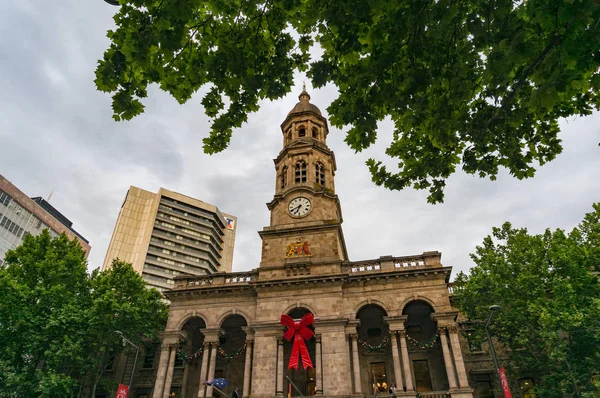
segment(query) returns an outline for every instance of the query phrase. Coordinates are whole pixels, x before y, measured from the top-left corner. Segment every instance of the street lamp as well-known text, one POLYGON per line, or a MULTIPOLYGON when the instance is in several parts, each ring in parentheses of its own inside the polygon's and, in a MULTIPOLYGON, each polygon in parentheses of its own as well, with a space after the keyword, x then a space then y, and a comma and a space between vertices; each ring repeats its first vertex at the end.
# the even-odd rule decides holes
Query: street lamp
POLYGON ((497 359, 495 351, 488 328, 491 321, 493 315, 496 311, 500 310, 500 305, 493 305, 489 307, 489 315, 486 323, 484 328, 486 332, 491 355, 493 360, 494 366, 500 382, 500 386, 502 386, 502 378, 501 378, 497 359))
POLYGON ((128 343, 136 349, 136 353, 133 366, 131 373, 129 384, 129 389, 131 389, 134 373, 137 361, 139 351, 139 347, 131 342, 131 341, 124 336, 123 333, 118 330, 114 332, 119 335, 122 339, 123 343, 123 347, 124 346, 128 343))

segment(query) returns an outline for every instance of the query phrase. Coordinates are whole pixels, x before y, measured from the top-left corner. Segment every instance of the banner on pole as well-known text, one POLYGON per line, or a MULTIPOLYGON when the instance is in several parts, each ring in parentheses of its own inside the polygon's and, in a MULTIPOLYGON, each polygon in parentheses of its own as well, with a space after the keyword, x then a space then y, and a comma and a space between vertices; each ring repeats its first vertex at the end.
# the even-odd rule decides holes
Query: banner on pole
POLYGON ((507 398, 512 398, 512 393, 511 395, 509 384, 503 367, 499 369, 499 372, 502 385, 502 389, 504 393, 504 397, 507 398))
POLYGON ((121 384, 119 384, 118 389, 116 394, 116 398, 128 398, 129 386, 121 384))

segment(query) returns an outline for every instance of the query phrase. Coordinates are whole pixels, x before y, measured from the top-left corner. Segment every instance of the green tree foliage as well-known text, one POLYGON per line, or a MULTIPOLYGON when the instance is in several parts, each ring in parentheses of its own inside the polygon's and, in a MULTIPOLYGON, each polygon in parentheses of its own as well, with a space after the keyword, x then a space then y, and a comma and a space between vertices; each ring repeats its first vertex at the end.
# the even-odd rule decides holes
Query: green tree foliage
POLYGON ((130 265, 116 261, 110 270, 100 273, 96 271, 91 275, 87 274, 85 254, 76 240, 70 241, 65 235, 52 239, 47 230, 35 237, 26 234, 22 246, 7 253, 4 264, 0 268, 0 397, 66 397, 80 394, 85 385, 93 388, 108 357, 107 352, 122 349, 121 340, 113 331, 119 330, 138 343, 144 337, 154 338, 164 325, 167 309, 158 292, 146 288, 141 278, 130 265))
POLYGON ((294 71, 306 72, 316 88, 332 82, 340 93, 328 109, 331 123, 336 127, 350 126, 345 142, 357 152, 376 142, 377 122, 389 117, 395 125, 393 140, 385 153, 397 162, 397 169, 390 170, 383 162, 371 158, 367 163, 375 184, 398 190, 408 187, 430 190, 429 202, 442 202, 445 181, 461 164, 464 171, 494 180, 501 166, 520 179, 534 176, 534 163, 545 164, 561 152, 558 119, 573 115, 589 115, 593 109, 600 109, 600 3, 593 0, 495 0, 345 0, 331 1, 309 0, 120 0, 121 6, 114 18, 118 28, 107 33, 112 43, 97 66, 95 82, 99 90, 113 94, 114 119, 130 119, 143 111, 148 84, 155 83, 183 104, 201 87, 209 88, 201 101, 213 125, 209 136, 204 139, 204 150, 211 154, 227 148, 233 130, 246 122, 248 113, 258 111, 260 99, 278 100, 292 89, 294 71), (316 45, 319 56, 311 60, 309 50, 316 45))
POLYGON ((586 215, 582 223, 568 234, 561 230, 549 231, 536 235, 529 234, 526 229, 515 229, 507 222, 500 228, 494 228, 492 236, 487 236, 472 256, 476 264, 467 275, 463 273, 458 275, 455 286, 456 302, 463 313, 472 320, 486 320, 490 305, 497 304, 501 306, 490 327, 491 333, 508 349, 506 366, 517 368, 520 374, 535 377, 536 397, 562 397, 568 394, 578 397, 597 397, 600 393, 600 301, 600 203, 594 205, 594 211, 586 215))

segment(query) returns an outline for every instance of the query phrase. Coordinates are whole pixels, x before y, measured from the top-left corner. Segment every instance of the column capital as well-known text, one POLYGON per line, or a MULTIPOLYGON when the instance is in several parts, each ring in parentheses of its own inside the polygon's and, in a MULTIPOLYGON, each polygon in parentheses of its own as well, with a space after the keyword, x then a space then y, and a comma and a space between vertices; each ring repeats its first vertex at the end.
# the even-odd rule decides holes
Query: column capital
POLYGON ((278 346, 281 345, 283 345, 284 341, 283 337, 278 337, 276 338, 278 346))
POLYGON ((205 340, 206 341, 212 343, 217 343, 218 345, 219 337, 224 334, 223 330, 219 328, 215 328, 213 329, 202 329, 202 333, 204 334, 205 340))
POLYGON ((321 342, 321 335, 319 334, 315 334, 314 339, 315 337, 315 342, 320 344, 321 342))
POLYGON ((437 328, 438 332, 440 335, 444 335, 445 337, 445 334, 448 328, 446 327, 448 326, 438 326, 437 328))
POLYGON ((458 315, 458 311, 450 311, 446 312, 437 312, 431 313, 431 319, 435 322, 436 322, 441 326, 446 326, 450 325, 454 323, 458 315))
POLYGON ((346 334, 346 337, 349 339, 347 340, 354 341, 358 341, 358 334, 356 333, 352 333, 354 334, 346 334))
POLYGON ((398 330, 397 333, 400 338, 405 339, 407 334, 406 331, 407 330, 398 330))
POLYGON ((450 334, 457 334, 458 332, 458 326, 455 324, 448 326, 447 329, 450 334))
POLYGON ((383 317, 385 323, 389 325, 389 329, 397 331, 398 330, 404 330, 405 328, 405 323, 409 316, 405 315, 401 315, 403 316, 389 316, 383 317))

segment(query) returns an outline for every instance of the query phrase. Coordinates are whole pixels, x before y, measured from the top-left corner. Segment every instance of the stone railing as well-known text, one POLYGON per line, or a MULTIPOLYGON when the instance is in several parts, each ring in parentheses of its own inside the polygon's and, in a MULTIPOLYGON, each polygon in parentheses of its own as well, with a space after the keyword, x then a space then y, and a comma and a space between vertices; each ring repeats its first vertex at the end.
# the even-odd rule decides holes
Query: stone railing
POLYGON ((353 264, 350 269, 351 273, 363 272, 370 271, 380 271, 381 269, 381 265, 378 261, 373 263, 357 264, 353 264))
POLYGON ((454 282, 453 284, 452 282, 447 284, 448 291, 450 296, 453 296, 454 294, 454 282))
POLYGON ((241 272, 239 273, 224 273, 202 276, 198 276, 180 277, 175 280, 175 289, 180 289, 197 288, 220 285, 241 285, 248 284, 256 280, 256 272, 241 272))
POLYGON ((414 260, 410 260, 396 261, 394 263, 394 268, 398 269, 399 268, 405 268, 412 267, 425 266, 425 264, 424 260, 418 259, 414 260))
POLYGON ((344 265, 344 271, 350 274, 371 273, 405 271, 422 268, 429 267, 429 268, 441 266, 439 259, 431 258, 435 256, 428 255, 424 253, 424 255, 408 257, 398 257, 386 256, 371 260, 348 263, 344 265))
POLYGON ((420 392, 418 396, 425 398, 449 398, 450 396, 451 395, 447 392, 440 391, 436 391, 434 392, 420 392))

